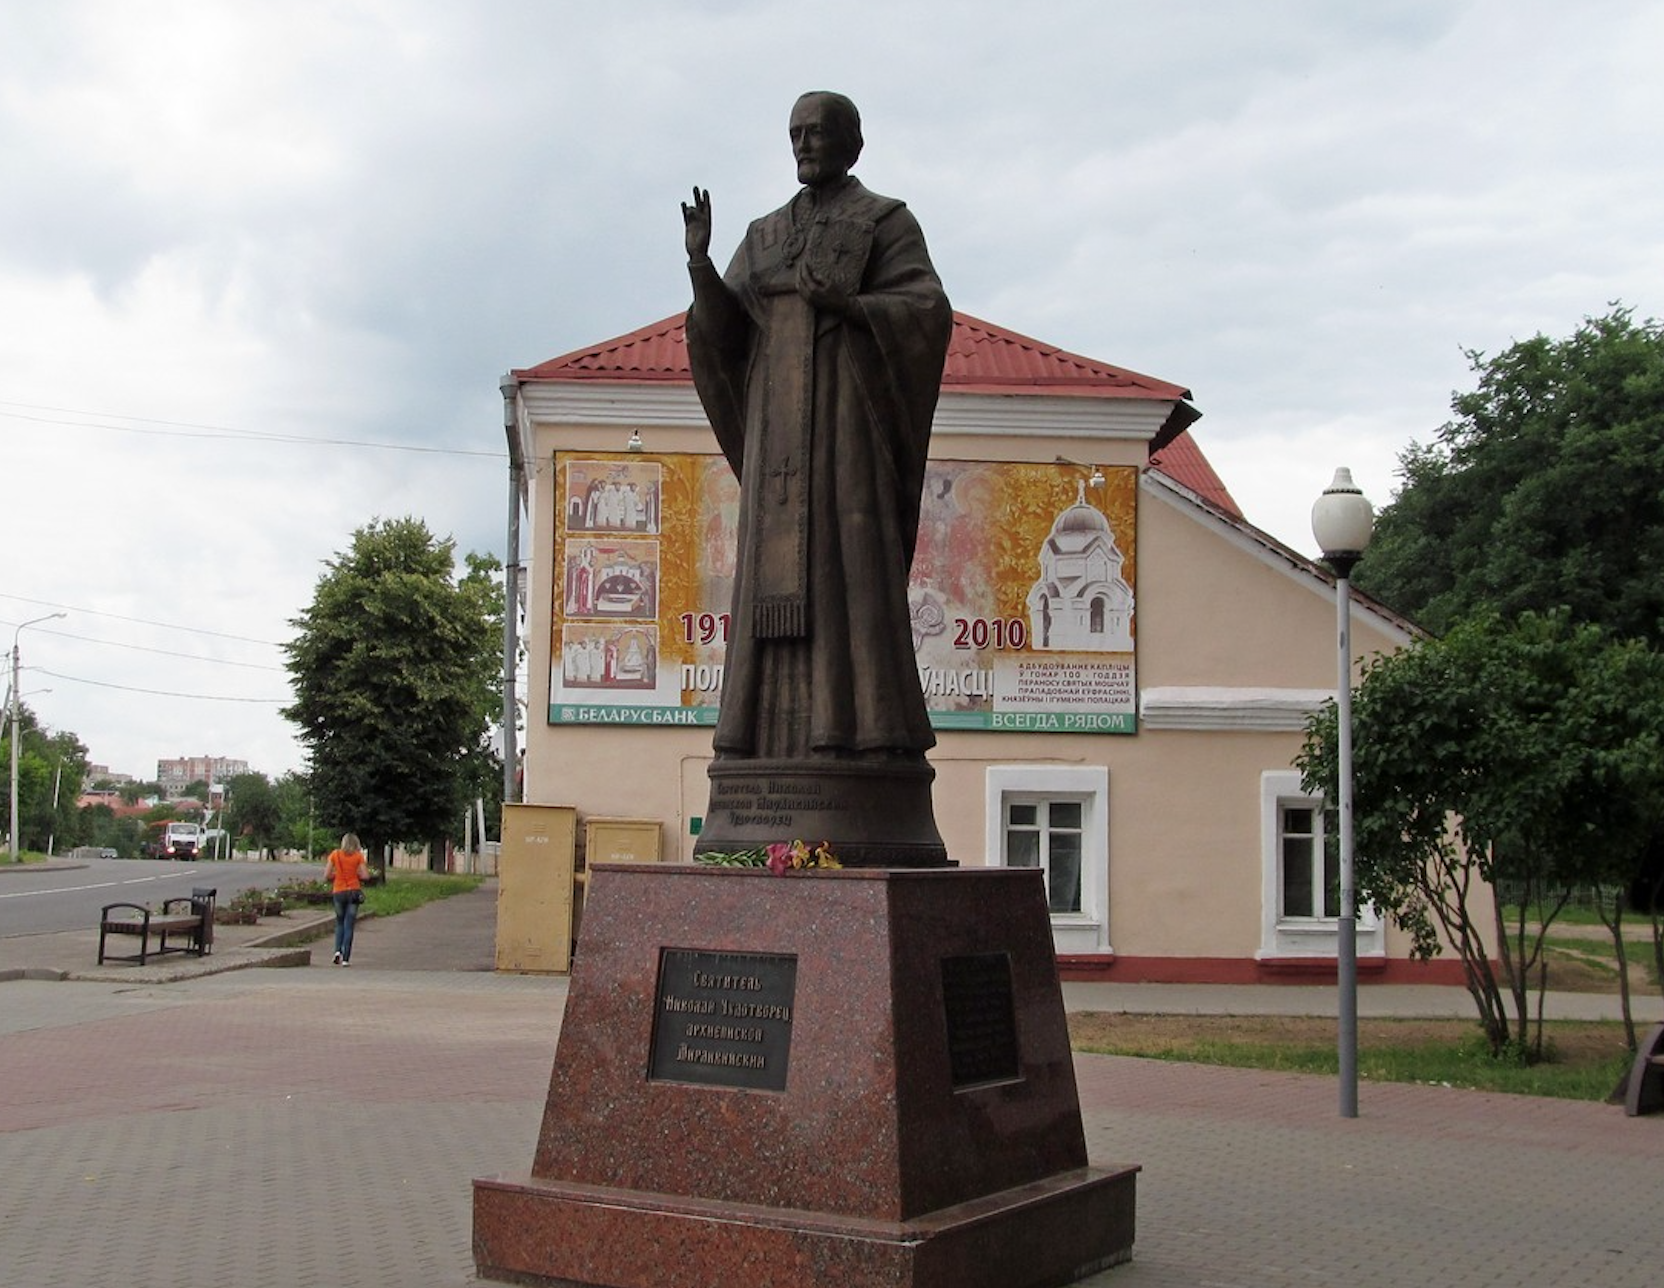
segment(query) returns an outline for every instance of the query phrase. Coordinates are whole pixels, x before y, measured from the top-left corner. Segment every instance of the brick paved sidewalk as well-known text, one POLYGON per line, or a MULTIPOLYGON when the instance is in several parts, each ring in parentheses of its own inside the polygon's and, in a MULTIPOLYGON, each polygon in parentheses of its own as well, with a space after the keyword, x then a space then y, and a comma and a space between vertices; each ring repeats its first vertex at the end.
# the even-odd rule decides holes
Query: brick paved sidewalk
MULTIPOLYGON (((565 995, 565 979, 390 967, 480 956, 479 932, 454 929, 490 911, 479 893, 451 910, 455 942, 405 916, 365 925, 352 969, 249 970, 163 985, 17 981, 0 984, 0 1285, 24 1288, 82 1288, 89 1284, 182 1288, 458 1288, 471 1282, 471 1179, 529 1166, 565 995), (336 1228, 339 1211, 359 1213, 346 1231, 336 1228)), ((1658 1198, 1664 1179, 1664 1116, 1628 1120, 1614 1107, 1365 1082, 1357 1121, 1337 1118, 1334 1079, 1085 1056, 1076 1061, 1093 1159, 1142 1163, 1135 1261, 1086 1281, 1091 1288, 1576 1284, 1615 1288, 1659 1282, 1658 1198)))
MULTIPOLYGON (((0 1203, 1 1282, 35 1288, 314 1285, 458 1288, 471 1280, 471 1179, 529 1165, 565 994, 562 980, 449 972, 312 971, 243 972, 152 988, 21 981, 0 985, 0 1006, 40 1012, 40 1023, 0 1037, 0 1167, 9 1180, 0 1203), (331 1234, 331 1213, 360 1212, 351 1231, 331 1234)), ((1664 1118, 1624 1119, 1620 1109, 1419 1087, 1364 1085, 1360 1120, 1336 1117, 1332 1079, 1083 1056, 1077 1061, 1090 1148, 1095 1160, 1141 1162, 1139 1237, 1133 1264, 1088 1280, 1092 1288, 1210 1285, 1573 1283, 1652 1286, 1658 1280, 1657 1198, 1664 1157, 1664 1118)))

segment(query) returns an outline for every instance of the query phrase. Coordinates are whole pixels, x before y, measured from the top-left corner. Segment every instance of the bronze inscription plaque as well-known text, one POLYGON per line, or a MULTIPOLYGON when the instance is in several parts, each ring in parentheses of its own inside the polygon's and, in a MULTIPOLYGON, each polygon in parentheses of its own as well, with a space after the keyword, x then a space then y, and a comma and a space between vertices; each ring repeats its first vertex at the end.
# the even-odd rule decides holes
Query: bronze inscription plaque
POLYGON ((661 952, 649 1073, 649 1079, 756 1090, 785 1090, 789 1062, 797 960, 795 956, 662 948, 661 952))
POLYGON ((941 961, 942 980, 952 1086, 956 1088, 1016 1079, 1020 1074, 1010 957, 1005 952, 944 957, 941 961))

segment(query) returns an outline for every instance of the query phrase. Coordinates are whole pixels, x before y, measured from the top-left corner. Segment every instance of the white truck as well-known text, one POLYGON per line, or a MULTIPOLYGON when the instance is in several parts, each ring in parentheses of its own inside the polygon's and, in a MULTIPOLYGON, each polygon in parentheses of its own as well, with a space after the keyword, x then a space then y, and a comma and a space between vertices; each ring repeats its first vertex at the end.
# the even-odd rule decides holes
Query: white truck
POLYGON ((197 858, 203 842, 203 829, 199 823, 173 821, 166 824, 161 839, 161 857, 193 861, 197 858))

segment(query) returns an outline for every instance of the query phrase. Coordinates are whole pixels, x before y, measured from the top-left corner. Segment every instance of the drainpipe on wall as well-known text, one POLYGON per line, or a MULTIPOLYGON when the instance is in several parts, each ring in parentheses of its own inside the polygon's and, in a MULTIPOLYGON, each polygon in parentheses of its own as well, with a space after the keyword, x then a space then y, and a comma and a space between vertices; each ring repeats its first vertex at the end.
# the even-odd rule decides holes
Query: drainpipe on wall
POLYGON ((499 381, 503 399, 504 428, 509 454, 509 481, 506 550, 504 563, 503 692, 503 799, 506 804, 518 802, 519 740, 517 726, 517 672, 520 559, 520 513, 525 467, 518 430, 519 380, 510 372, 499 381))

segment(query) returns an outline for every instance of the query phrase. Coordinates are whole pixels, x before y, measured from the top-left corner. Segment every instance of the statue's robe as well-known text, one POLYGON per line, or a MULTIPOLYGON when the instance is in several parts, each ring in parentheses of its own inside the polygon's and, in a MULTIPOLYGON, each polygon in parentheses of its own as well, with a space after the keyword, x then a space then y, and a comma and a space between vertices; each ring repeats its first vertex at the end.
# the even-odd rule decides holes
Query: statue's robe
POLYGON ((708 262, 691 268, 695 294, 685 330, 695 384, 720 446, 742 485, 736 578, 719 718, 713 742, 717 755, 774 758, 921 754, 935 742, 918 680, 907 595, 931 425, 952 328, 952 312, 916 221, 901 201, 874 195, 852 178, 823 191, 804 189, 789 204, 753 223, 723 278, 708 262), (811 307, 797 289, 803 259, 850 295, 850 311, 811 307))

